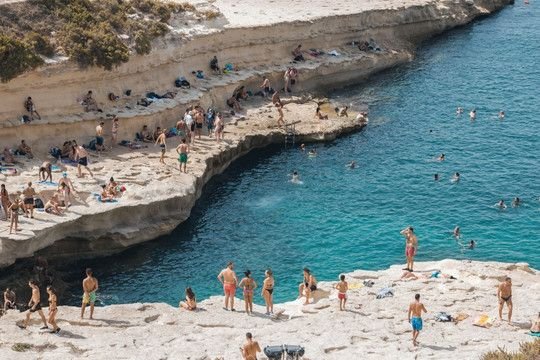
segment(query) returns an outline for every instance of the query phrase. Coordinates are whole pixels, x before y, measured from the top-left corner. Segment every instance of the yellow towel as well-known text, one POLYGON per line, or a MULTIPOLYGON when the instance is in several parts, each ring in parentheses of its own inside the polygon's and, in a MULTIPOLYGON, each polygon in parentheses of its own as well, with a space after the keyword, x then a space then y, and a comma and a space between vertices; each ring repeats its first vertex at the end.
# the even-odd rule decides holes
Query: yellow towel
POLYGON ((476 318, 475 320, 473 324, 473 325, 481 327, 488 328, 492 326, 493 320, 488 315, 484 314, 483 314, 476 318))
POLYGON ((349 290, 354 290, 359 289, 365 286, 364 285, 363 283, 362 283, 350 283, 348 286, 349 290))

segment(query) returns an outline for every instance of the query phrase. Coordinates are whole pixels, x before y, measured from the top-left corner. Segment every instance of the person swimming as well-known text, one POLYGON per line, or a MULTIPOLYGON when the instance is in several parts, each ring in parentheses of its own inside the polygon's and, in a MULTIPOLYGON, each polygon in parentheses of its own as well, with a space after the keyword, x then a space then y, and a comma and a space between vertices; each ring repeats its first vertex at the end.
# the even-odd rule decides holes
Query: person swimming
POLYGON ((303 152, 305 152, 306 148, 305 150, 305 145, 303 142, 300 146, 300 150, 303 152))
POLYGON ((463 114, 464 110, 462 107, 457 107, 456 111, 456 115, 458 115, 458 116, 463 114))
POLYGON ((476 244, 477 243, 473 240, 470 240, 468 247, 468 249, 472 250, 473 249, 475 248, 476 244))
POLYGON ((353 169, 356 167, 356 163, 353 159, 347 166, 348 168, 353 169))
POLYGON ((475 120, 476 118, 476 110, 474 109, 472 109, 469 114, 471 121, 475 120))
POLYGON ((312 149, 308 151, 308 156, 313 157, 317 156, 317 153, 315 149, 312 149))
POLYGON ((451 182, 455 183, 460 181, 460 176, 459 172, 456 172, 453 176, 451 180, 451 182))
POLYGON ((503 120, 505 117, 505 112, 501 110, 500 112, 499 110, 498 117, 499 119, 503 120))
POLYGON ((512 202, 512 207, 518 207, 522 204, 522 200, 518 197, 515 197, 512 202))
POLYGON ((502 210, 506 209, 507 208, 506 204, 505 204, 503 199, 501 199, 497 204, 496 202, 495 207, 497 207, 502 210))
POLYGON ((443 153, 441 153, 437 159, 437 161, 443 161, 447 158, 445 158, 445 154, 443 153))
POLYGON ((435 174, 434 175, 434 181, 439 181, 439 174, 437 173, 435 174))
POLYGON ((290 181, 295 184, 302 184, 304 183, 300 180, 299 175, 297 171, 293 171, 291 180, 290 181))
POLYGON ((460 228, 459 226, 456 226, 453 231, 453 236, 457 239, 459 239, 461 237, 460 228))

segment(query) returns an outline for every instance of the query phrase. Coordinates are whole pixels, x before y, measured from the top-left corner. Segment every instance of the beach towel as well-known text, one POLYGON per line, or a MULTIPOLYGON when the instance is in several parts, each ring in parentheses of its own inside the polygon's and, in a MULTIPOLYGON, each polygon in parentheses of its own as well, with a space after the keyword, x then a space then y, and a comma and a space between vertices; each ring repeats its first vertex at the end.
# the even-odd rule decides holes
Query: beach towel
POLYGON ((466 319, 470 316, 469 315, 464 313, 458 313, 454 319, 454 323, 455 322, 457 323, 466 319))
POLYGON ((62 172, 62 168, 57 165, 52 165, 51 167, 51 171, 54 172, 62 172))
POLYGON ((330 55, 333 56, 340 56, 340 52, 339 54, 336 50, 333 50, 327 53, 330 55))
POLYGON ((540 332, 529 332, 528 335, 536 337, 540 337, 540 332))
POLYGON ((493 319, 488 316, 489 315, 483 314, 478 317, 477 317, 473 323, 473 325, 485 328, 488 328, 492 326, 493 324, 493 319))
POLYGON ((102 203, 115 203, 119 201, 115 199, 113 199, 106 201, 102 201, 101 199, 101 195, 97 193, 93 193, 93 195, 96 199, 98 201, 102 203))
POLYGON ((394 296, 394 292, 393 289, 387 287, 382 289, 377 293, 376 297, 377 299, 381 299, 394 296))
POLYGON ((354 290, 359 289, 365 286, 363 285, 365 284, 359 283, 350 283, 348 287, 350 291, 351 290, 354 290))
POLYGON ((0 167, 0 173, 7 176, 12 176, 17 175, 17 169, 15 168, 2 167, 1 169, 0 167))
POLYGON ((57 188, 58 184, 57 182, 45 181, 43 180, 38 182, 40 184, 52 186, 56 186, 57 188))

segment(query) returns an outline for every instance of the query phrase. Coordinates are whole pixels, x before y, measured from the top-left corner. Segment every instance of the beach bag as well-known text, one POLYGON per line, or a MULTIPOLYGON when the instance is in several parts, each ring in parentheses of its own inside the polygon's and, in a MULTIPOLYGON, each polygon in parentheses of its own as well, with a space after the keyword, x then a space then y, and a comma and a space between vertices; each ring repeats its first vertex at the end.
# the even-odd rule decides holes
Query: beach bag
POLYGON ((439 322, 449 322, 453 321, 453 320, 452 316, 444 312, 439 312, 439 313, 435 315, 435 320, 439 322))
POLYGON ((23 115, 21 119, 21 123, 26 124, 26 123, 30 123, 31 121, 30 117, 26 115, 23 115))
POLYGON ((266 346, 263 351, 266 356, 267 356, 269 360, 281 360, 284 352, 283 346, 279 345, 281 346, 266 346))
POLYGON ((40 209, 44 208, 44 204, 42 200, 39 198, 35 198, 34 201, 34 207, 38 209, 40 209))
POLYGON ((62 153, 60 149, 56 147, 54 147, 50 149, 49 154, 54 158, 58 160, 61 157, 62 153))
POLYGON ((96 149, 96 139, 94 139, 89 142, 88 147, 89 149, 95 151, 96 149))
POLYGON ((298 359, 304 355, 305 351, 304 347, 296 345, 284 345, 285 351, 287 355, 287 359, 298 359))

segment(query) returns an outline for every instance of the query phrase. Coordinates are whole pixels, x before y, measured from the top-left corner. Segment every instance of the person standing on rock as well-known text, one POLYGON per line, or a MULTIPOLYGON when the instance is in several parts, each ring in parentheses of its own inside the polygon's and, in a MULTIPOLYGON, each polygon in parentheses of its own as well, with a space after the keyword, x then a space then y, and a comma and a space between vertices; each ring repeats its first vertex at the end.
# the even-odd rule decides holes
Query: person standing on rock
POLYGON ((513 311, 512 294, 512 282, 510 277, 506 277, 504 282, 498 285, 498 290, 497 294, 499 302, 499 319, 502 320, 502 313, 505 302, 508 308, 508 322, 511 323, 512 311, 513 311))
POLYGON ((284 118, 283 107, 280 103, 276 103, 275 105, 277 109, 278 113, 278 115, 277 126, 280 127, 285 125, 284 118))
POLYGON ((419 345, 417 339, 419 334, 422 329, 423 324, 421 316, 422 312, 427 313, 425 306, 420 302, 420 294, 415 294, 415 301, 410 304, 408 314, 408 322, 412 325, 413 331, 413 345, 415 346, 419 345))
POLYGON ((220 282, 222 283, 224 291, 225 296, 224 307, 225 311, 229 309, 229 303, 231 311, 235 311, 234 306, 234 298, 236 289, 238 282, 237 277, 234 271, 234 266, 233 262, 229 262, 226 268, 221 271, 217 277, 220 282))
POLYGON ((273 275, 272 270, 268 269, 265 272, 265 280, 264 278, 261 294, 265 301, 266 307, 266 315, 273 315, 273 292, 275 283, 273 275))
POLYGON ((243 289, 244 300, 245 304, 245 310, 248 315, 251 315, 253 312, 253 296, 254 290, 257 286, 256 282, 251 277, 251 271, 249 270, 244 271, 245 276, 238 285, 238 287, 243 289))
POLYGON ((104 123, 105 125, 104 121, 100 122, 98 126, 96 126, 96 151, 98 155, 105 150, 104 139, 104 123))
POLYGON ((28 285, 32 289, 32 293, 31 298, 28 304, 29 308, 28 313, 27 311, 26 317, 22 325, 18 325, 21 329, 25 329, 28 326, 30 319, 32 313, 37 312, 40 316, 44 325, 40 330, 48 329, 46 319, 41 307, 40 298, 40 291, 37 282, 34 280, 30 280, 28 285))
POLYGON ((347 299, 348 284, 345 280, 345 275, 340 275, 340 282, 337 283, 335 287, 338 291, 338 296, 340 307, 340 311, 344 311, 345 310, 345 306, 347 299))
POLYGON ((33 218, 34 204, 34 196, 37 194, 32 186, 32 182, 28 182, 28 187, 23 190, 24 202, 23 200, 24 206, 25 217, 28 217, 33 218))
POLYGON ((78 163, 77 167, 78 173, 77 177, 81 178, 82 176, 82 172, 81 168, 84 167, 89 173, 91 177, 93 177, 93 173, 91 171, 88 167, 88 153, 85 148, 79 145, 76 144, 73 146, 73 150, 75 154, 75 159, 76 159, 78 163))
POLYGON ((184 137, 181 141, 181 143, 177 146, 176 150, 179 156, 178 158, 179 164, 179 169, 181 173, 182 171, 182 166, 183 164, 184 172, 187 173, 187 163, 189 150, 189 146, 190 145, 186 144, 186 140, 184 137))
POLYGON ((257 353, 262 351, 261 350, 261 349, 258 342, 252 339, 252 335, 249 331, 247 334, 246 332, 246 341, 242 347, 240 347, 240 350, 242 354, 242 359, 245 360, 257 360, 257 353))
POLYGON ((414 259, 416 253, 418 242, 416 235, 415 236, 413 227, 408 226, 399 233, 405 237, 406 241, 405 253, 407 262, 406 268, 403 270, 413 271, 414 259))
POLYGON ((115 116, 113 119, 112 123, 111 134, 111 150, 116 145, 118 137, 119 124, 119 120, 118 117, 115 116))
POLYGON ((164 158, 165 160, 166 146, 166 135, 164 130, 162 130, 157 137, 156 142, 155 140, 155 145, 159 145, 161 149, 161 153, 159 162, 162 164, 165 164, 164 158))
POLYGON ((53 331, 52 329, 51 333, 58 333, 60 330, 56 322, 56 316, 58 311, 57 306, 57 298, 56 291, 52 286, 48 286, 47 288, 47 292, 49 296, 48 300, 49 302, 49 315, 48 320, 49 324, 53 326, 53 331))
POLYGON ((217 113, 215 125, 215 135, 217 143, 219 143, 223 140, 224 122, 221 113, 217 113))
POLYGON ((96 299, 96 292, 98 288, 98 280, 93 276, 93 272, 91 268, 86 268, 86 277, 82 283, 83 290, 83 294, 81 310, 81 319, 85 318, 84 317, 85 309, 88 304, 90 305, 90 319, 93 319, 94 307, 96 299))

